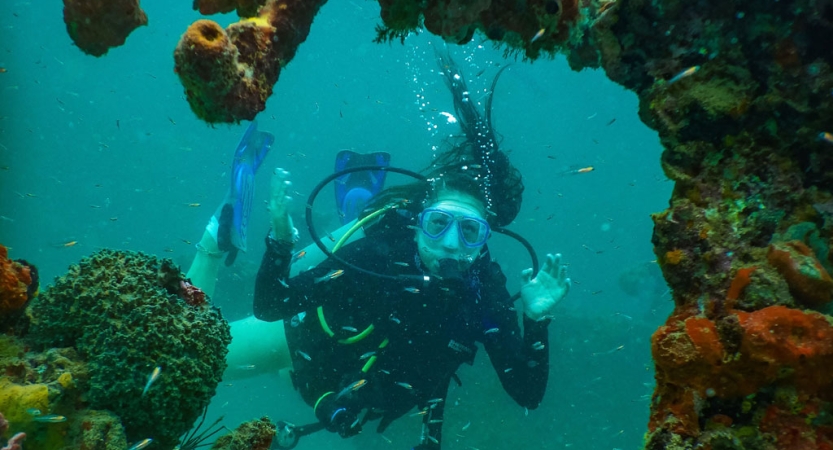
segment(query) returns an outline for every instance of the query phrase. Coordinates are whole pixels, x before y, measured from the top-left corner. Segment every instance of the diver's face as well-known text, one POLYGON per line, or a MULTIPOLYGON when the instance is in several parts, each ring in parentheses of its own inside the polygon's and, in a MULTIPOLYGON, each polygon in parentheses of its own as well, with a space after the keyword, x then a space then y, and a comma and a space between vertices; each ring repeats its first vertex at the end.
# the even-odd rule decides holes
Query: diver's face
POLYGON ((438 197, 438 201, 426 208, 420 216, 420 226, 417 230, 415 239, 417 243, 419 255, 423 264, 432 275, 440 275, 441 260, 446 265, 453 261, 453 267, 460 272, 465 272, 471 266, 478 256, 489 235, 489 228, 484 216, 484 207, 480 201, 469 195, 457 192, 443 192, 438 197))

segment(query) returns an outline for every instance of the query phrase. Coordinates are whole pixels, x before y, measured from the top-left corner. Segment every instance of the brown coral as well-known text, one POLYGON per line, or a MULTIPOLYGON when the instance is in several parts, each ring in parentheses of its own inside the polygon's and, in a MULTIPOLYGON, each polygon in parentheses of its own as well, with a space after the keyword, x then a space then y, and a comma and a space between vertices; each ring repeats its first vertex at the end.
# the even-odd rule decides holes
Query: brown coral
POLYGON ((253 119, 263 109, 279 76, 281 68, 292 59, 299 45, 306 39, 313 19, 323 1, 319 0, 311 1, 296 0, 286 1, 269 0, 259 11, 258 16, 231 24, 224 30, 213 21, 203 20, 194 22, 183 35, 174 53, 175 69, 185 89, 186 96, 192 109, 197 116, 209 123, 224 122, 230 123, 253 119))
POLYGON ((139 5, 139 0, 64 0, 64 20, 69 34, 75 44, 85 53, 95 56, 103 56, 110 48, 123 45, 128 35, 137 27, 147 25, 148 20, 146 15, 139 5))

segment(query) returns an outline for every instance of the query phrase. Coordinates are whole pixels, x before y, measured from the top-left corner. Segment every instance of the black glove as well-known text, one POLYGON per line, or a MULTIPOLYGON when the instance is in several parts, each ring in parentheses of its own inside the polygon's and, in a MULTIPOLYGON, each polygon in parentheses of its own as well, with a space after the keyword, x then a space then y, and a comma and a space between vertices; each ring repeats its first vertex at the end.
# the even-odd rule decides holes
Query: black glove
POLYGON ((361 426, 358 416, 361 410, 354 398, 340 398, 334 393, 329 393, 319 400, 315 409, 315 415, 328 431, 337 432, 341 437, 346 438, 353 436, 361 432, 361 426))

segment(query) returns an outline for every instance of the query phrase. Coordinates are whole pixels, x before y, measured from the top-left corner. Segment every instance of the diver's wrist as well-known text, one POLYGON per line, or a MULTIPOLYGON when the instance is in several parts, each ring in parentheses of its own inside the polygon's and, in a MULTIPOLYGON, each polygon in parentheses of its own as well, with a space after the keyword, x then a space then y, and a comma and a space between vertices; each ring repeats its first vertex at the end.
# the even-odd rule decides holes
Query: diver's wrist
POLYGON ((276 237, 273 230, 270 230, 266 239, 267 248, 280 254, 287 253, 291 253, 295 244, 299 239, 297 229, 293 228, 293 232, 292 236, 289 240, 276 237))

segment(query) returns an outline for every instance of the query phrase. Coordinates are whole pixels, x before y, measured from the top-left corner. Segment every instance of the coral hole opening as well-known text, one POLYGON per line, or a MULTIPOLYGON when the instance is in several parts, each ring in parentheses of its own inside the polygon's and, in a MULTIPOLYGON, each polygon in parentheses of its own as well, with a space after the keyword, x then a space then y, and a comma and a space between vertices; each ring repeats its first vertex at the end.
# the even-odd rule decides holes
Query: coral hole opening
POLYGON ((214 41, 220 38, 222 34, 222 30, 214 24, 202 24, 199 29, 200 35, 204 38, 209 41, 214 41))

